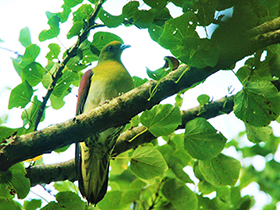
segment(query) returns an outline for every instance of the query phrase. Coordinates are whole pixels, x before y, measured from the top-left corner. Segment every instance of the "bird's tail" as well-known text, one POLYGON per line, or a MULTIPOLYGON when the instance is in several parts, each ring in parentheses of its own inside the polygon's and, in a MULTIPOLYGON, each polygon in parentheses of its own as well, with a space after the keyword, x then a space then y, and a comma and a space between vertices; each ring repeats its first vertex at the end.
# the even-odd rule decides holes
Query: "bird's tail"
POLYGON ((79 188, 82 195, 86 198, 89 203, 93 204, 97 204, 101 200, 102 200, 106 193, 108 185, 108 174, 110 159, 110 153, 106 153, 101 156, 95 151, 93 151, 82 142, 78 147, 81 151, 80 156, 81 156, 80 161, 80 172, 78 172, 79 188))
POLYGON ((96 204, 101 200, 102 200, 106 193, 108 185, 108 175, 111 153, 115 145, 117 139, 119 135, 123 128, 122 126, 115 128, 110 128, 103 132, 97 135, 92 137, 85 140, 85 142, 81 142, 76 144, 76 163, 77 173, 79 184, 79 188, 82 195, 86 198, 89 203, 96 204))

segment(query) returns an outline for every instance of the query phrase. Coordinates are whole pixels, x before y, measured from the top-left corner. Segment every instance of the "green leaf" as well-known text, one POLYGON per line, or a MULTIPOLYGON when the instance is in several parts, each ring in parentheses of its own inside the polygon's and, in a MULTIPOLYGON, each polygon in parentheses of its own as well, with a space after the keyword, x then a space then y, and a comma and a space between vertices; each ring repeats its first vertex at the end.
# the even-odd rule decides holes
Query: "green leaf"
POLYGON ((23 81, 26 80, 30 85, 34 87, 35 86, 42 81, 43 77, 45 73, 45 69, 41 66, 41 64, 36 62, 32 62, 23 68, 21 72, 21 77, 23 81))
POLYGON ((136 10, 134 13, 133 17, 134 23, 137 27, 144 28, 148 28, 152 23, 154 19, 154 13, 150 11, 144 10, 136 10))
POLYGON ((67 34, 67 39, 71 39, 72 37, 77 36, 79 35, 83 27, 84 22, 82 21, 76 21, 73 25, 72 27, 67 34))
POLYGON ((60 182, 56 182, 54 183, 54 187, 57 191, 61 192, 66 191, 70 191, 75 193, 79 191, 78 187, 72 182, 70 181, 58 181, 60 182))
POLYGON ((122 195, 121 202, 121 206, 123 206, 127 204, 129 204, 129 205, 137 200, 141 199, 140 198, 141 193, 142 189, 133 189, 129 190, 125 190, 122 195))
POLYGON ((119 27, 117 26, 121 25, 124 20, 123 15, 116 16, 112 15, 109 13, 103 10, 103 8, 101 8, 99 12, 99 17, 100 19, 107 27, 112 28, 119 27))
POLYGON ((227 185, 229 185, 234 186, 237 181, 238 180, 241 166, 239 161, 231 157, 221 154, 218 155, 218 156, 214 158, 201 161, 199 161, 199 167, 203 175, 208 182, 214 185, 222 186, 227 185))
POLYGON ((0 126, 0 142, 1 144, 2 140, 4 140, 16 133, 17 129, 13 129, 8 127, 2 126, 0 126))
POLYGON ((187 152, 184 148, 184 134, 182 133, 180 134, 172 134, 172 135, 168 137, 168 141, 170 145, 173 149, 173 154, 171 155, 175 157, 176 158, 171 157, 172 161, 179 163, 183 166, 186 167, 184 166, 190 165, 193 160, 193 159, 187 152))
POLYGON ((183 102, 183 95, 181 93, 177 93, 175 97, 175 106, 180 107, 182 106, 183 102))
POLYGON ((234 112, 236 116, 243 121, 253 126, 260 127, 267 126, 270 122, 274 120, 279 116, 280 112, 280 94, 276 88, 272 83, 267 81, 253 82, 248 81, 245 85, 243 89, 235 95, 234 100, 234 112))
POLYGON ((122 14, 126 17, 129 18, 133 18, 134 13, 137 11, 138 11, 138 9, 139 5, 140 5, 138 1, 131 1, 125 5, 122 10, 122 14))
POLYGON ((42 200, 34 199, 33 199, 29 201, 25 200, 24 202, 23 209, 26 210, 35 210, 41 207, 42 203, 42 200))
POLYGON ((26 67, 27 65, 32 63, 36 61, 35 60, 39 54, 40 52, 40 46, 39 48, 36 44, 32 44, 27 47, 26 46, 25 52, 23 56, 20 64, 19 64, 21 67, 22 68, 26 67))
POLYGON ((198 200, 196 194, 189 189, 185 184, 185 183, 177 179, 167 179, 164 183, 162 187, 162 193, 172 204, 175 208, 176 209, 181 209, 196 210, 198 207, 198 200))
POLYGON ((51 62, 51 65, 48 67, 50 68, 48 72, 43 76, 42 84, 47 90, 52 81, 52 76, 57 69, 59 64, 56 62, 51 62))
POLYGON ((150 36, 153 41, 158 42, 159 37, 160 37, 163 32, 163 27, 159 26, 155 24, 150 24, 148 30, 150 36))
POLYGON ((199 192, 200 192, 204 195, 210 194, 211 193, 215 191, 216 189, 217 188, 205 180, 203 180, 198 183, 199 192))
POLYGON ((238 70, 236 74, 240 82, 244 85, 249 81, 253 82, 257 82, 261 80, 263 80, 272 81, 276 79, 271 75, 273 74, 271 70, 274 69, 278 69, 277 64, 273 62, 275 61, 273 56, 273 58, 268 58, 265 60, 261 62, 259 56, 262 55, 258 51, 254 56, 247 59, 244 66, 239 69, 238 70), (274 63, 275 64, 277 65, 275 67, 274 63))
POLYGON ((118 36, 112 33, 106 32, 98 32, 94 34, 92 44, 99 50, 100 50, 107 44, 113 41, 118 41, 122 43, 123 43, 123 40, 118 36))
POLYGON ((182 119, 180 111, 178 107, 174 107, 170 104, 160 104, 155 106, 150 110, 148 110, 144 111, 140 117, 140 121, 144 126, 148 128, 151 133, 155 136, 158 137, 158 136, 167 135, 175 131, 176 128, 182 123, 182 119))
POLYGON ((65 103, 63 99, 64 98, 64 94, 63 97, 56 97, 56 96, 52 94, 50 97, 51 105, 52 108, 56 110, 57 110, 61 109, 64 105, 65 103))
POLYGON ((100 51, 95 48, 88 40, 85 40, 80 46, 78 50, 82 53, 82 57, 81 61, 77 61, 85 65, 89 65, 90 64, 93 62, 98 60, 98 56, 100 52, 100 51), (96 49, 96 53, 94 50, 91 49, 96 49))
POLYGON ((227 139, 212 126, 206 119, 202 118, 194 118, 196 119, 190 121, 186 124, 185 131, 185 137, 184 146, 185 148, 192 157, 198 159, 203 160, 212 158, 218 155, 223 149, 226 143, 227 139))
POLYGON ((0 197, 0 210, 20 210, 22 209, 20 204, 17 202, 13 200, 2 198, 4 197, 0 197))
POLYGON ((164 174, 166 170, 167 171, 168 167, 163 157, 159 151, 153 147, 151 146, 146 146, 142 147, 138 147, 133 153, 131 157, 131 161, 130 170, 137 176, 142 179, 148 180, 153 179, 157 177, 165 175, 164 174))
POLYGON ((214 67, 217 63, 219 58, 218 48, 214 43, 207 39, 200 39, 197 44, 198 45, 196 49, 192 49, 188 51, 190 51, 190 54, 182 52, 183 54, 178 58, 180 59, 191 66, 193 66, 201 69, 208 66, 214 67))
MULTIPOLYGON (((213 0, 211 3, 202 1, 203 2, 201 2, 194 4, 198 7, 196 15, 198 19, 198 22, 200 26, 204 26, 205 27, 209 25, 213 22, 213 18, 215 15, 216 8, 218 3, 217 4, 217 0, 213 0)), ((187 11, 190 10, 188 7, 187 11)))
POLYGON ((71 8, 74 7, 79 4, 83 2, 83 0, 64 0, 64 4, 71 8))
POLYGON ((174 19, 171 19, 165 22, 163 31, 161 35, 158 40, 159 44, 165 48, 170 50, 173 55, 180 60, 189 65, 193 67, 203 68, 207 66, 215 66, 217 63, 219 55, 219 51, 217 46, 210 40, 206 39, 200 39, 196 31, 197 23, 196 15, 190 11, 174 19))
POLYGON ((167 0, 144 0, 144 2, 148 5, 153 8, 161 9, 165 7, 167 3, 167 0))
POLYGON ((58 97, 62 96, 65 91, 69 88, 73 81, 80 79, 77 73, 69 70, 68 68, 63 74, 62 77, 59 78, 55 87, 53 91, 53 95, 57 97, 58 97))
POLYGON ((79 35, 84 26, 85 23, 89 21, 88 20, 90 16, 93 12, 94 11, 91 5, 92 4, 82 4, 78 9, 78 10, 73 13, 73 25, 69 32, 67 34, 67 38, 69 39, 73 37, 74 36, 79 35))
POLYGON ((31 39, 30 32, 28 27, 23 28, 20 32, 20 35, 19 40, 21 44, 25 47, 29 46, 31 43, 31 39))
POLYGON ((13 89, 12 89, 9 101, 8 109, 12 109, 14 107, 19 107, 24 108, 30 101, 33 94, 33 90, 31 86, 29 85, 27 81, 24 81, 24 82, 20 84, 13 89))
POLYGON ((124 171, 128 169, 128 164, 129 160, 128 153, 126 152, 124 153, 122 153, 115 158, 115 159, 110 162, 110 166, 112 169, 110 172, 111 175, 119 175, 123 173, 124 171))
POLYGON ((94 9, 93 9, 91 4, 82 4, 73 14, 73 20, 74 22, 79 21, 85 21, 85 22, 89 19, 90 15, 94 12, 94 9))
POLYGON ((18 56, 17 58, 11 58, 13 63, 13 65, 15 69, 19 76, 21 76, 21 74, 22 68, 20 64, 22 60, 22 57, 18 56))
POLYGON ((62 9, 63 7, 63 11, 59 13, 56 13, 56 15, 60 18, 60 22, 62 23, 66 22, 68 18, 70 13, 71 13, 71 7, 68 6, 64 4, 64 5, 61 6, 62 9))
POLYGON ((70 58, 70 59, 67 63, 66 67, 72 71, 77 73, 77 72, 82 70, 86 68, 88 66, 84 64, 80 61, 84 58, 83 57, 82 58, 83 54, 84 53, 80 52, 74 57, 70 58))
POLYGON ((189 176, 183 169, 183 167, 179 162, 178 164, 179 160, 177 163, 174 163, 171 165, 168 164, 169 166, 172 170, 172 171, 176 176, 176 177, 185 183, 191 183, 195 184, 194 183, 189 176))
POLYGON ((148 79, 146 78, 143 79, 139 77, 135 76, 132 77, 132 78, 134 82, 134 86, 137 87, 141 86, 142 85, 148 81, 148 79))
MULTIPOLYGON (((38 100, 37 96, 34 96, 32 102, 31 106, 27 109, 24 111, 22 113, 21 117, 24 123, 23 123, 24 125, 28 124, 31 125, 35 123, 35 120, 36 118, 41 105, 41 101, 38 100)), ((45 116, 45 112, 44 112, 42 117, 41 119, 41 123, 44 120, 45 116)))
POLYGON ((155 9, 153 8, 149 10, 152 11, 155 15, 155 17, 153 23, 159 26, 163 26, 167 20, 171 19, 173 17, 170 14, 170 12, 168 8, 164 7, 163 9, 155 9))
POLYGON ((70 210, 85 209, 86 205, 86 203, 82 201, 80 197, 75 193, 69 191, 65 192, 60 192, 55 195, 57 202, 51 201, 53 202, 50 202, 43 208, 40 210, 51 210, 56 209, 60 210, 65 209, 70 210))
MULTIPOLYGON (((196 17, 192 12, 188 12, 176 18, 166 21, 161 37, 159 39, 159 44, 165 48, 171 50, 176 49, 180 50, 184 44, 183 42, 188 41, 183 38, 191 38, 190 42, 194 42, 195 41, 194 45, 197 47, 197 40, 199 40, 199 37, 195 30, 197 25, 196 26, 197 19, 196 21, 196 17)), ((193 49, 194 47, 195 46, 190 45, 193 49)), ((178 53, 180 53, 179 50, 178 53)), ((177 57, 176 54, 175 57, 177 57)))
POLYGON ((200 106, 202 106, 208 103, 209 103, 210 99, 211 98, 207 95, 205 94, 203 94, 197 97, 197 101, 199 102, 200 106))
POLYGON ((171 69, 160 68, 156 70, 152 71, 150 69, 146 68, 147 75, 152 79, 158 81, 165 77, 171 70, 171 69))
POLYGON ((121 199, 122 193, 121 191, 108 191, 105 196, 97 205, 99 209, 109 210, 114 209, 118 209, 120 206, 121 199))
POLYGON ((52 43, 48 45, 48 47, 50 50, 46 56, 47 59, 49 60, 58 59, 58 54, 59 56, 60 50, 61 50, 59 45, 55 43, 52 43))
POLYGON ((43 41, 57 37, 59 35, 60 31, 59 25, 60 19, 57 15, 53 14, 54 15, 50 17, 48 21, 48 23, 50 27, 50 29, 48 30, 43 30, 39 35, 39 41, 43 42, 43 41))
POLYGON ((239 68, 236 74, 236 75, 239 80, 243 85, 246 84, 246 83, 250 77, 250 76, 252 73, 249 67, 248 66, 244 66, 240 68, 239 68))
MULTIPOLYGON (((5 189, 10 191, 10 193, 15 193, 17 194, 19 199, 22 199, 26 197, 29 192, 30 188, 30 180, 24 176, 26 175, 25 169, 23 163, 18 163, 9 168, 7 171, 3 172, 0 173, 0 189, 5 189)), ((2 194, 3 190, 1 193, 2 194)))
POLYGON ((131 121, 131 127, 133 128, 138 126, 140 122, 140 117, 141 116, 137 115, 132 118, 131 119, 130 123, 131 121))
POLYGON ((268 141, 273 133, 272 130, 272 128, 268 126, 269 127, 255 127, 245 123, 247 136, 248 140, 254 143, 257 143, 264 142, 268 141))
POLYGON ((70 145, 66 146, 65 146, 61 148, 54 150, 54 152, 59 153, 65 152, 70 146, 70 145))

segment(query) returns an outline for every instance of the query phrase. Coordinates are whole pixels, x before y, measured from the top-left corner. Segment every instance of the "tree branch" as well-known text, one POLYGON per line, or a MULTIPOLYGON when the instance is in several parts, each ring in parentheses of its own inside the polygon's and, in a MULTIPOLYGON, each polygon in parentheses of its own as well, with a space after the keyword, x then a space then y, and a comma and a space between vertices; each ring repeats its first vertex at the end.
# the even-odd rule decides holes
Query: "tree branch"
POLYGON ((38 184, 44 184, 42 183, 48 184, 54 181, 59 181, 68 180, 73 181, 77 180, 75 167, 75 163, 74 159, 73 159, 69 161, 56 164, 52 164, 46 165, 44 164, 37 166, 30 167, 26 169, 27 172, 26 177, 30 179, 31 181, 31 186, 34 186, 38 184))
POLYGON ((257 36, 265 33, 274 31, 280 29, 280 17, 276 18, 270 21, 268 21, 262 24, 251 29, 247 32, 247 36, 250 37, 257 36))
MULTIPOLYGON (((55 164, 34 166, 26 169, 27 173, 26 177, 30 179, 31 183, 31 186, 35 186, 36 184, 49 183, 53 181, 61 181, 68 180, 73 181, 77 180, 76 175, 75 167, 75 163, 74 159, 69 161, 61 163, 55 164)), ((208 104, 202 107, 197 107, 181 112, 182 116, 182 125, 176 129, 183 129, 187 122, 198 117, 202 117, 208 119, 224 114, 230 113, 233 109, 233 99, 234 95, 229 97, 225 97, 221 99, 214 102, 208 104)), ((113 152, 114 156, 116 156, 130 149, 136 148, 137 146, 150 142, 156 138, 150 132, 146 132, 138 136, 137 136, 140 133, 145 129, 142 125, 134 128, 130 130, 124 131, 118 139, 116 146, 113 152), (135 137, 136 135, 137 137, 132 141, 129 141, 135 137)))
POLYGON ((68 62, 71 58, 76 56, 78 49, 82 43, 82 42, 86 40, 91 29, 102 26, 95 23, 95 20, 100 9, 104 1, 105 0, 100 0, 95 8, 95 9, 92 15, 89 19, 88 23, 85 23, 84 29, 82 30, 80 36, 79 34, 78 39, 76 42, 71 48, 67 50, 67 53, 65 57, 62 62, 58 65, 57 69, 52 77, 53 79, 51 83, 48 88, 48 90, 46 94, 43 98, 43 100, 38 111, 34 124, 35 128, 34 130, 36 131, 41 119, 46 106, 46 104, 50 97, 53 91, 58 80, 62 75, 63 70, 68 62))

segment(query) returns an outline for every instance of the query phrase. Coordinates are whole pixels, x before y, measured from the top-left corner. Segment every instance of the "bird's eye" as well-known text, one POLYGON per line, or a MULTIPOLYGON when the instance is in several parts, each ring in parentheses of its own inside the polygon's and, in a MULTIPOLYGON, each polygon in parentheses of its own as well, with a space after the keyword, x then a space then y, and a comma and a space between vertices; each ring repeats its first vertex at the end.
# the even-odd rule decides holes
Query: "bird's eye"
POLYGON ((108 46, 107 50, 111 52, 114 50, 113 46, 108 46))

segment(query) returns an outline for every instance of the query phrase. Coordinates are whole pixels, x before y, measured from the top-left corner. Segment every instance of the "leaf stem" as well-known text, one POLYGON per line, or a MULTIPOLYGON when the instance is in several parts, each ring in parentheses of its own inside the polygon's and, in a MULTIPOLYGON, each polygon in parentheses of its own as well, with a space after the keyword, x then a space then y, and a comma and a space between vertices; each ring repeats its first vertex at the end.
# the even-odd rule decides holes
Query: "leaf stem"
POLYGON ((138 133, 131 139, 128 141, 130 142, 137 138, 139 136, 143 134, 148 131, 148 128, 145 128, 143 131, 138 133))

